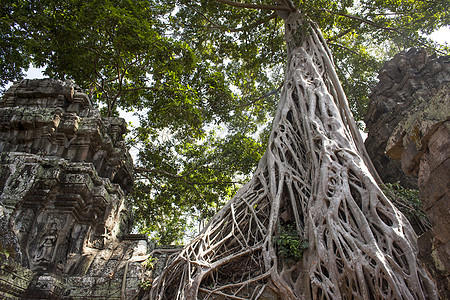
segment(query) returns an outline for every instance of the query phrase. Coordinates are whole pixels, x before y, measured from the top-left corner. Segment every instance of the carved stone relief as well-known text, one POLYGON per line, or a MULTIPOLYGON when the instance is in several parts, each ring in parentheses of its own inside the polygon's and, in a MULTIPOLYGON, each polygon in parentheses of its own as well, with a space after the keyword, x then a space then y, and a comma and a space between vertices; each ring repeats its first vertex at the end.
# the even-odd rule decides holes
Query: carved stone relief
POLYGON ((3 96, 0 102, 0 180, 0 224, 6 233, 0 241, 1 249, 7 249, 9 258, 0 266, 13 270, 0 276, 5 284, 0 285, 0 298, 23 297, 30 299, 50 298, 57 299, 69 298, 73 299, 87 297, 81 290, 91 284, 91 296, 107 295, 120 297, 138 292, 139 272, 130 277, 135 278, 132 285, 121 287, 125 265, 136 264, 133 268, 142 268, 134 252, 134 248, 140 241, 148 246, 144 237, 139 236, 134 240, 126 241, 131 229, 132 221, 125 197, 132 190, 133 176, 132 172, 133 164, 123 139, 126 128, 125 120, 118 118, 102 118, 97 110, 93 108, 88 96, 72 83, 47 79, 39 80, 23 80, 14 84, 3 96), (116 289, 97 286, 99 279, 108 273, 116 289), (13 278, 19 277, 24 279, 17 291, 12 294, 13 278), (85 283, 79 286, 70 278, 78 278, 85 283))

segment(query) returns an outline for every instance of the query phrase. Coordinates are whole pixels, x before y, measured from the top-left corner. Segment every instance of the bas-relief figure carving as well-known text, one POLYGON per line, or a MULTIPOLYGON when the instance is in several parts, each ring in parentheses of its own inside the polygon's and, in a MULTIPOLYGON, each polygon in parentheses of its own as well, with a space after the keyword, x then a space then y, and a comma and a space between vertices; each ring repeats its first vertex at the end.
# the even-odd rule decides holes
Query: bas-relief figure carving
POLYGON ((53 256, 54 250, 58 236, 58 231, 56 222, 52 222, 49 230, 45 233, 41 239, 41 241, 34 254, 33 261, 38 265, 42 265, 47 266, 50 261, 51 263, 53 256))
POLYGON ((139 292, 138 283, 144 271, 141 262, 149 256, 142 253, 142 243, 147 253, 149 245, 143 236, 130 234, 132 220, 126 197, 133 187, 132 161, 123 139, 127 124, 122 118, 102 118, 97 110, 92 107, 89 97, 72 83, 47 79, 39 80, 23 80, 14 84, 3 96, 0 102, 0 204, 0 219, 2 227, 8 232, 0 237, 0 247, 8 250, 10 258, 4 265, 13 266, 8 274, 0 274, 0 298, 11 299, 21 298, 88 299, 94 297, 108 299, 130 298, 139 292), (125 264, 135 270, 125 275, 127 284, 123 285, 125 264), (113 274, 107 284, 104 278, 106 273, 113 274))

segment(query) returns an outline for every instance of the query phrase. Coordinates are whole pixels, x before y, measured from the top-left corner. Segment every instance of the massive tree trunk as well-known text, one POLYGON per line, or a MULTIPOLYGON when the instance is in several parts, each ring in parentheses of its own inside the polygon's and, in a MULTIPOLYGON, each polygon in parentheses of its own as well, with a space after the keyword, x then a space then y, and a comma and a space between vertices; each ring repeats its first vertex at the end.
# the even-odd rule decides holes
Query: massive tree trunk
POLYGON ((366 155, 345 97, 335 72, 331 55, 319 31, 309 22, 303 22, 299 13, 291 13, 286 22, 286 37, 288 56, 284 86, 267 149, 251 181, 239 190, 237 194, 210 222, 199 235, 178 254, 155 282, 150 295, 152 299, 259 299, 437 299, 435 287, 419 265, 417 258, 416 237, 409 223, 382 193, 364 161, 366 155), (295 228, 299 240, 308 241, 309 245, 300 259, 294 261, 287 259, 286 252, 298 252, 278 243, 283 228, 295 228))

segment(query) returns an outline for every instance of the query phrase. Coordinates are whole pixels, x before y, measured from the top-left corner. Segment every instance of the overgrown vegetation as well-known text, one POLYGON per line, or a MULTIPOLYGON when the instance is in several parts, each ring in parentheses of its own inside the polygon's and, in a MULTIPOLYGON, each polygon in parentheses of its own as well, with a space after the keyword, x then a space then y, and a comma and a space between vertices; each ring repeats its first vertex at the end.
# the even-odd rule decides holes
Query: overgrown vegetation
POLYGON ((7 250, 9 249, 3 248, 1 249, 0 250, 0 258, 8 260, 10 256, 10 252, 7 250))
POLYGON ((422 234, 432 227, 425 213, 422 209, 421 204, 419 197, 419 191, 414 189, 409 189, 402 186, 398 183, 387 183, 382 186, 382 189, 385 194, 394 204, 407 218, 410 222, 418 235, 422 234))
POLYGON ((284 258, 286 262, 290 263, 294 263, 302 259, 303 253, 307 250, 309 246, 309 242, 301 237, 299 232, 291 225, 279 226, 280 233, 274 238, 274 243, 277 247, 277 252, 284 258))
POLYGON ((153 283, 152 274, 157 262, 157 258, 155 257, 149 256, 142 264, 144 267, 146 273, 144 277, 138 284, 141 289, 147 290, 151 288, 153 283))
POLYGON ((142 264, 146 270, 153 270, 157 262, 157 258, 151 256, 147 258, 142 264))
MULTIPOLYGON (((323 20, 316 17, 311 21, 304 11, 288 0, 281 8, 289 12, 284 20, 287 44, 286 70, 283 88, 266 151, 251 179, 212 219, 203 231, 179 252, 156 280, 149 294, 151 299, 203 299, 212 298, 245 299, 275 298, 284 299, 341 299, 345 298, 366 299, 390 299, 397 298, 420 299, 437 299, 437 294, 429 275, 422 269, 417 257, 416 236, 410 226, 380 190, 365 163, 369 159, 363 150, 363 143, 349 108, 346 97, 334 68, 332 55, 321 32, 315 25, 323 20), (299 43, 293 38, 306 21, 310 27, 309 33, 299 43), (293 228, 279 228, 288 224, 293 228), (295 259, 296 263, 283 263, 295 259), (306 252, 306 240, 310 242, 306 252)), ((224 1, 242 9, 242 2, 224 1)))

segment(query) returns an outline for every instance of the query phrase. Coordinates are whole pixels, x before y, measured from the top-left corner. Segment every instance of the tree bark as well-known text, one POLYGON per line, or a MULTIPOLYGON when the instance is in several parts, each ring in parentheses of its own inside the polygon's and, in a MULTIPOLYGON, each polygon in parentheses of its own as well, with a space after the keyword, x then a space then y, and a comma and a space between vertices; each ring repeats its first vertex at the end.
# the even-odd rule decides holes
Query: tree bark
POLYGON ((367 166, 368 159, 344 94, 334 70, 332 57, 319 31, 298 12, 292 14, 285 20, 288 55, 284 86, 267 149, 251 181, 238 191, 235 197, 218 212, 200 234, 179 253, 156 280, 150 294, 151 299, 394 299, 437 299, 436 288, 418 263, 416 237, 409 223, 382 193, 367 166), (289 226, 295 228, 301 240, 310 242, 300 261, 290 262, 280 254, 280 246, 275 242, 281 230, 289 226))

